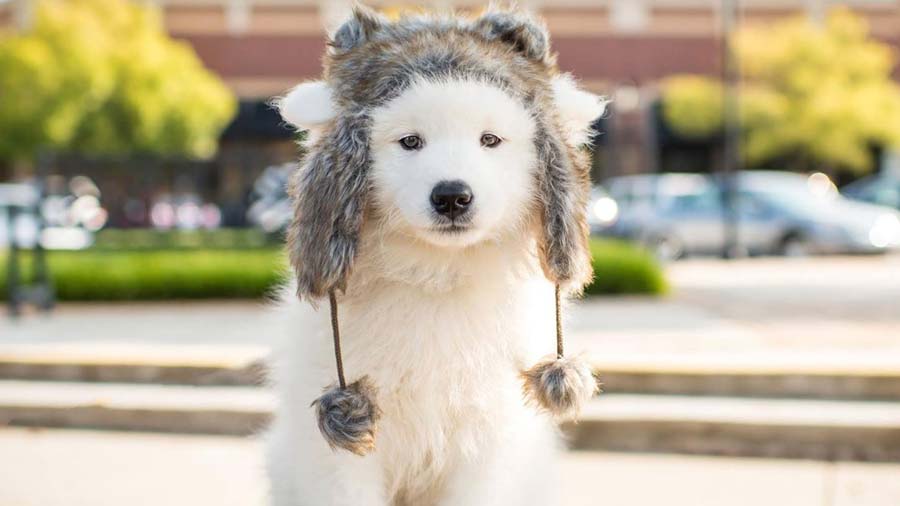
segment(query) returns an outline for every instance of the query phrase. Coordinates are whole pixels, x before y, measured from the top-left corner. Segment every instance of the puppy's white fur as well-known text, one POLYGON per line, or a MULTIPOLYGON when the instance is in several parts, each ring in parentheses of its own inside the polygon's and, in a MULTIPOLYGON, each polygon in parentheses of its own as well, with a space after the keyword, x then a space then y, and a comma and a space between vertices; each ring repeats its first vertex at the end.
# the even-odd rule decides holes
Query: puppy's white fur
POLYGON ((374 113, 374 122, 370 148, 374 159, 373 176, 376 204, 383 212, 385 225, 438 246, 462 248, 513 228, 526 216, 536 155, 533 143, 534 122, 522 106, 496 87, 469 81, 421 82, 414 85, 400 97, 374 113), (472 188, 472 225, 464 232, 451 235, 431 231, 434 226, 430 198, 431 189, 440 181, 463 181, 472 188), (424 149, 406 152, 397 140, 409 134, 418 134, 424 142, 424 149), (497 134, 503 141, 492 149, 481 146, 480 138, 485 133, 497 134))
MULTIPOLYGON (((557 490, 554 458, 558 444, 553 421, 524 403, 519 372, 554 351, 553 286, 545 279, 539 264, 533 227, 535 151, 533 118, 517 100, 490 85, 468 81, 421 81, 372 114, 372 210, 363 229, 356 265, 339 304, 345 366, 350 381, 367 374, 378 388, 377 401, 382 410, 375 451, 364 457, 330 449, 319 434, 310 404, 335 377, 328 312, 297 301, 287 290, 281 308, 286 339, 284 347, 274 353, 273 375, 279 398, 278 414, 267 436, 272 503, 277 506, 500 505, 553 505, 557 490), (435 230, 429 195, 436 182, 461 179, 471 186, 474 195, 471 224, 464 231, 451 233, 435 230), (419 151, 403 151, 397 140, 409 134, 421 135, 425 146, 419 151), (480 137, 489 132, 504 140, 495 148, 482 147, 480 137)), ((309 113, 319 121, 295 124, 308 128, 328 121, 309 113)), ((578 116, 581 126, 571 132, 578 137, 589 125, 578 116)))

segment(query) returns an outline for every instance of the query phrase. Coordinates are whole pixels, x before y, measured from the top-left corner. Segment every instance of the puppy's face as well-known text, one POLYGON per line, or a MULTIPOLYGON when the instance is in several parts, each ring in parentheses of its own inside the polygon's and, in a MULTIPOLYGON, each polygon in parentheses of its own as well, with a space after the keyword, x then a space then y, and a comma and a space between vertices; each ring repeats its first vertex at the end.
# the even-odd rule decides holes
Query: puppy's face
MULTIPOLYGON (((479 81, 459 79, 435 80, 420 79, 386 104, 369 111, 370 122, 366 148, 372 164, 369 173, 370 198, 367 204, 374 212, 377 226, 441 247, 459 248, 501 236, 525 224, 537 198, 536 173, 540 169, 536 149, 536 120, 518 99, 496 86, 479 81)), ((313 143, 340 115, 330 86, 326 82, 314 81, 299 85, 279 101, 280 112, 286 121, 309 132, 308 142, 313 143)), ((590 134, 590 123, 603 113, 605 102, 579 89, 568 75, 553 78, 552 90, 560 127, 567 143, 574 146, 584 143, 590 134)), ((305 190, 341 194, 336 189, 308 188, 305 190)))
POLYGON ((370 145, 372 160, 372 183, 374 203, 383 225, 438 246, 447 247, 464 247, 497 236, 521 224, 532 205, 536 157, 534 143, 535 121, 519 102, 498 88, 481 82, 453 80, 449 81, 420 81, 384 106, 373 111, 370 145))

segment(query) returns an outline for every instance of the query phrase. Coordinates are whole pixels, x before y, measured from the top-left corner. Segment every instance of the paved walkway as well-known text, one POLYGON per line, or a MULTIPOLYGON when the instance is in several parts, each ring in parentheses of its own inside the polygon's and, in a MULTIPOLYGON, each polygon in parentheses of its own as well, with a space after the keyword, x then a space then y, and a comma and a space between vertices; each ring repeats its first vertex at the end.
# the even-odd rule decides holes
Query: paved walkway
MULTIPOLYGON (((900 371, 900 256, 792 260, 745 260, 729 263, 711 260, 676 262, 667 268, 674 292, 666 298, 599 298, 575 305, 569 326, 570 350, 585 349, 602 366, 649 364, 657 367, 737 369, 900 371)), ((258 442, 229 438, 79 431, 0 429, 0 504, 20 506, 206 505, 261 505, 265 496, 258 442)), ((577 453, 567 457, 567 505, 694 506, 897 506, 900 502, 900 465, 593 453, 577 453)), ((86 305, 64 304, 50 316, 30 315, 16 322, 0 317, 0 354, 55 356, 63 360, 75 354, 118 361, 128 357, 197 361, 245 360, 266 354, 276 336, 262 303, 206 302, 198 303, 86 305)))
MULTIPOLYGON (((265 501, 265 480, 263 472, 261 446, 257 441, 221 437, 50 430, 0 429, 0 504, 22 506, 199 506, 262 506, 265 501)), ((900 465, 702 457, 596 453, 572 453, 565 460, 565 482, 561 490, 565 506, 762 506, 895 506, 900 503, 900 465)))

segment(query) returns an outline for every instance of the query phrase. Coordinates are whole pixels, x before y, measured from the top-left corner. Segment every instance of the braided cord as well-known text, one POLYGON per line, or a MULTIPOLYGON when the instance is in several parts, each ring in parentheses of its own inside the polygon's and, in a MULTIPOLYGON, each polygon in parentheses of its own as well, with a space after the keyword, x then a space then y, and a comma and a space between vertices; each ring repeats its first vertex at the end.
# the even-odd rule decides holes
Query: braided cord
POLYGON ((556 283, 555 290, 555 300, 556 322, 557 358, 563 358, 564 353, 562 321, 561 308, 561 292, 560 285, 556 283))
POLYGON ((339 328, 337 302, 334 290, 330 290, 329 293, 329 298, 334 349, 336 366, 340 388, 342 389, 346 388, 346 382, 344 373, 340 337, 340 332, 339 328))

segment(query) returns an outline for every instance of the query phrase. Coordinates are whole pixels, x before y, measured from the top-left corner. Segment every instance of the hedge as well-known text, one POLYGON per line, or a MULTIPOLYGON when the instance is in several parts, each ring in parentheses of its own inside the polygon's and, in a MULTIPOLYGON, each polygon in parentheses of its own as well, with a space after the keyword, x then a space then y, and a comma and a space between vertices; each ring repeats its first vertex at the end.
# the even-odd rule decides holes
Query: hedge
POLYGON ((658 295, 668 292, 668 284, 661 267, 654 255, 646 250, 628 242, 615 240, 593 239, 591 243, 592 261, 594 272, 594 280, 585 290, 585 295, 614 295, 635 294, 658 295))
MULTIPOLYGON (((103 248, 80 251, 56 251, 48 253, 48 261, 59 301, 107 301, 242 298, 259 298, 270 294, 284 279, 286 272, 284 254, 279 246, 251 249, 216 249, 212 248, 145 250, 116 250, 103 248)), ((594 258, 595 282, 586 289, 587 294, 658 294, 665 292, 666 286, 662 272, 652 256, 626 243, 596 240, 591 242, 594 258)), ((0 272, 0 298, 6 297, 5 256, 0 253, 4 265, 0 272)))
POLYGON ((212 230, 166 230, 144 229, 104 229, 96 234, 92 250, 134 250, 203 249, 254 249, 270 247, 277 248, 284 242, 280 234, 267 234, 257 228, 221 228, 212 230))
MULTIPOLYGON (((96 250, 74 251, 56 251, 48 253, 48 263, 58 299, 64 301, 117 301, 140 300, 239 298, 257 298, 267 295, 283 279, 284 267, 283 254, 280 249, 222 250, 209 249, 142 251, 112 251, 96 250)), ((6 296, 5 269, 2 278, 2 296, 6 296)))

